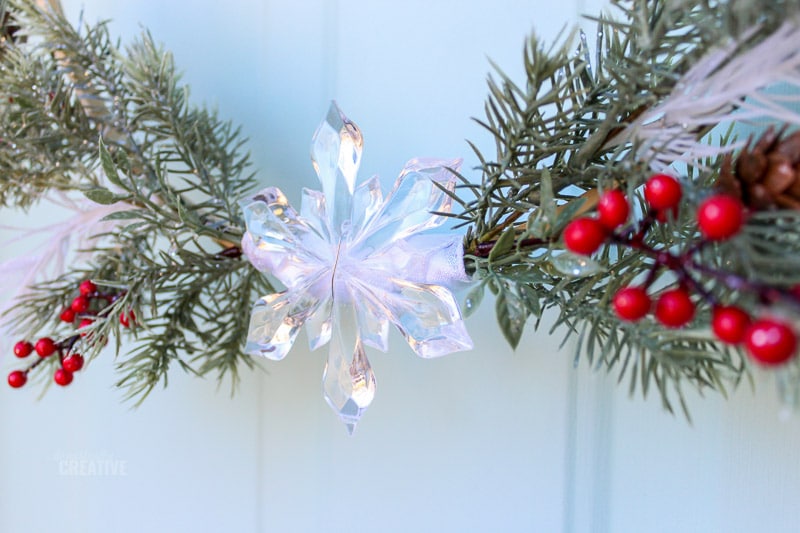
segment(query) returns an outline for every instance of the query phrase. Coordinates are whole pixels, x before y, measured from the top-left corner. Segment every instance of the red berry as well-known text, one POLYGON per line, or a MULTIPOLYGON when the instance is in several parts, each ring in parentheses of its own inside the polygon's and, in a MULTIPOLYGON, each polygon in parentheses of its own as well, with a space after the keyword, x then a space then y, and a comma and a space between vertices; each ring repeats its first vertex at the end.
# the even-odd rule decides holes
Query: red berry
POLYGON ((732 196, 725 194, 719 194, 708 198, 698 207, 697 218, 699 227, 703 235, 709 240, 725 240, 738 233, 744 221, 744 211, 741 202, 732 196))
POLYGON ((72 302, 70 308, 76 313, 84 313, 89 309, 90 301, 86 296, 77 296, 72 302))
POLYGON ((797 337, 791 327, 779 321, 772 319, 762 319, 753 323, 745 334, 745 343, 748 353, 758 362, 767 365, 776 365, 786 362, 794 356, 797 348, 797 337))
POLYGON ((796 284, 789 288, 789 293, 796 299, 800 300, 800 284, 796 284))
POLYGON ((9 373, 7 380, 9 385, 13 388, 19 388, 25 385, 27 381, 27 377, 25 372, 18 370, 16 370, 9 373))
POLYGON ((76 372, 82 369, 84 364, 84 360, 83 356, 77 353, 74 353, 64 358, 62 362, 62 367, 66 370, 70 372, 76 372))
POLYGON ((566 247, 572 252, 583 255, 589 255, 595 252, 603 243, 606 239, 606 230, 600 222, 592 218, 584 217, 573 220, 565 227, 563 236, 566 247))
POLYGON ((712 329, 717 338, 726 343, 733 344, 738 344, 744 339, 747 329, 750 323, 750 317, 745 311, 738 307, 734 306, 717 306, 713 309, 712 322, 712 329))
POLYGON ((652 303, 644 288, 640 287, 624 287, 615 294, 613 301, 614 310, 620 319, 627 321, 636 321, 644 317, 650 310, 652 303))
MULTIPOLYGON (((93 319, 89 318, 86 318, 82 319, 79 325, 79 329, 81 329, 85 328, 89 326, 93 323, 93 319)), ((80 337, 84 337, 90 333, 84 331, 80 333, 80 337)))
POLYGON ((597 206, 599 222, 608 229, 612 230, 622 225, 627 221, 630 211, 630 206, 624 193, 619 190, 611 190, 602 195, 597 206))
POLYGON ((674 177, 664 174, 656 174, 649 178, 645 184, 644 193, 645 198, 652 208, 659 211, 673 209, 677 208, 682 196, 682 191, 680 183, 674 177))
POLYGON ((60 315, 60 320, 64 322, 71 323, 74 321, 76 314, 71 308, 65 308, 60 315))
POLYGON ((63 368, 60 368, 55 371, 54 376, 54 380, 58 385, 63 386, 67 386, 72 382, 73 378, 73 373, 63 368))
POLYGON ((121 325, 126 328, 130 327, 130 323, 135 323, 135 319, 136 319, 134 311, 131 310, 127 313, 123 312, 120 314, 119 319, 121 325))
POLYGON ((15 355, 20 358, 24 358, 30 355, 34 350, 34 346, 30 342, 26 341, 18 341, 15 345, 13 350, 15 355))
POLYGON ((655 316, 660 323, 671 328, 679 328, 689 323, 694 316, 695 310, 695 306, 686 290, 682 288, 677 288, 662 293, 656 304, 655 316))
POLYGON ((85 280, 80 283, 79 291, 82 296, 89 296, 97 291, 97 287, 91 280, 85 280))
POLYGON ((38 340, 35 345, 35 350, 40 357, 46 357, 52 355, 56 350, 56 345, 54 341, 49 337, 45 337, 38 340))

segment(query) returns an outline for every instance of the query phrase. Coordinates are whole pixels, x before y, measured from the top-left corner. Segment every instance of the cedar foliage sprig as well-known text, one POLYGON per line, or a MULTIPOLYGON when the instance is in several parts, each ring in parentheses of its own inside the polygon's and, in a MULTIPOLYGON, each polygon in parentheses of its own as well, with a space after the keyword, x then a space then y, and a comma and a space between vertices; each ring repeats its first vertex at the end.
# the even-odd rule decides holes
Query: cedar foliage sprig
POLYGON ((121 294, 84 333, 84 356, 95 357, 104 345, 99 340, 114 338, 118 353, 121 347, 119 313, 135 311, 135 348, 118 360, 119 382, 129 397, 143 399, 158 382, 166 383, 168 369, 176 364, 192 373, 236 377, 239 362, 252 363, 240 350, 247 331, 249 308, 256 295, 271 291, 263 277, 242 260, 238 245, 244 228, 236 202, 255 186, 240 132, 210 111, 190 105, 188 88, 181 85, 172 58, 146 33, 123 50, 111 38, 105 23, 78 30, 71 26, 56 6, 41 7, 30 2, 14 1, 9 9, 26 38, 4 46, 0 82, 9 97, 0 103, 0 200, 4 206, 30 207, 52 190, 83 193, 92 202, 119 207, 105 219, 115 221, 115 229, 95 240, 90 265, 71 269, 58 279, 34 286, 24 297, 10 323, 18 333, 31 336, 38 331, 50 332, 57 321, 57 311, 72 299, 78 280, 91 279, 101 286, 116 289, 121 294))
MULTIPOLYGON (((598 192, 619 186, 635 199, 634 212, 648 212, 638 188, 652 172, 648 161, 637 159, 636 146, 615 138, 626 125, 668 97, 681 77, 705 53, 750 31, 750 37, 739 45, 741 50, 754 45, 799 11, 797 3, 751 0, 746 2, 647 0, 618 0, 612 17, 596 17, 597 39, 592 45, 582 32, 570 34, 549 50, 533 36, 524 48, 525 80, 520 86, 495 66, 496 76, 490 78, 484 119, 476 120, 494 138, 496 154, 490 157, 472 145, 480 161, 481 185, 463 184, 461 220, 469 227, 465 243, 467 269, 479 283, 467 298, 467 309, 474 308, 486 288, 496 295, 496 315, 508 343, 516 348, 529 317, 540 319, 545 308, 559 309, 554 329, 561 327, 566 338, 577 337, 578 352, 595 365, 618 369, 620 380, 628 376, 631 392, 639 388, 646 394, 654 385, 669 410, 676 396, 685 413, 684 381, 697 389, 712 388, 725 393, 726 384, 737 384, 748 369, 740 353, 714 341, 704 330, 671 331, 652 321, 624 324, 614 315, 610 299, 620 287, 648 275, 654 259, 621 246, 608 244, 596 260, 603 269, 586 277, 572 277, 556 266, 564 251, 559 235, 570 220, 596 207, 598 192)), ((744 235, 728 244, 706 247, 698 259, 753 279, 774 282, 775 272, 763 265, 780 256, 782 287, 800 281, 800 270, 790 270, 798 263, 785 248, 754 260, 747 255, 755 248, 765 248, 769 242, 796 241, 800 224, 794 214, 763 214, 753 217, 744 235), (758 220, 780 220, 781 230, 758 220)), ((662 249, 688 249, 699 239, 695 219, 683 215, 647 235, 649 245, 662 249)), ((688 168, 687 196, 698 198, 716 179, 721 159, 688 168)), ((762 302, 736 294, 717 279, 703 278, 703 285, 723 296, 755 308, 762 302)), ((709 131, 700 128, 690 132, 699 140, 709 131)), ((707 309, 695 324, 709 324, 707 309)), ((725 136, 718 143, 732 142, 725 136)))

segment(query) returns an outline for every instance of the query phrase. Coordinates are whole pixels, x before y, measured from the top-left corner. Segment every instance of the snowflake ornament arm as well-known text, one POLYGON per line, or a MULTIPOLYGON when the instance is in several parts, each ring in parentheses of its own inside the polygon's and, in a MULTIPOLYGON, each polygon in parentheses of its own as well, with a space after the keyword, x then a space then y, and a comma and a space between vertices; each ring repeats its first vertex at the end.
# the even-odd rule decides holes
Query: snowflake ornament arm
POLYGON ((313 139, 311 157, 323 191, 304 190, 300 214, 295 211, 279 189, 270 186, 242 203, 247 229, 242 242, 244 252, 256 269, 274 276, 287 290, 260 298, 254 306, 245 351, 279 361, 289 352, 302 326, 306 326, 311 350, 331 343, 323 378, 324 397, 351 432, 374 396, 377 382, 365 352, 365 345, 387 351, 389 324, 393 323, 418 355, 427 358, 473 348, 456 301, 447 284, 465 280, 461 236, 436 230, 446 221, 442 213, 450 212, 453 199, 441 189, 454 190, 456 178, 449 169, 458 169, 460 161, 412 160, 405 166, 388 196, 384 199, 377 176, 357 185, 363 141, 360 131, 333 103, 313 139))

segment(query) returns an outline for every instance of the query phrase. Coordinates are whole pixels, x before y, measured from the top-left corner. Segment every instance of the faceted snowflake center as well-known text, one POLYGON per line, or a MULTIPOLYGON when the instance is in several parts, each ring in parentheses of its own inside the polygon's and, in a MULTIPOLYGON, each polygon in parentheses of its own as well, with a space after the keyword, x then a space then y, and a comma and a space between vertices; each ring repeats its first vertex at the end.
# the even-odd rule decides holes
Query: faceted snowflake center
POLYGON ((332 243, 327 275, 329 279, 329 288, 331 296, 334 300, 341 302, 347 302, 353 297, 352 292, 353 285, 368 286, 378 283, 388 275, 384 272, 376 272, 369 257, 362 257, 355 245, 343 236, 337 243, 332 243))
POLYGON ((344 244, 344 239, 340 239, 336 247, 333 264, 331 268, 331 298, 335 300, 336 293, 337 271, 339 264, 340 257, 342 252, 342 248, 344 244))

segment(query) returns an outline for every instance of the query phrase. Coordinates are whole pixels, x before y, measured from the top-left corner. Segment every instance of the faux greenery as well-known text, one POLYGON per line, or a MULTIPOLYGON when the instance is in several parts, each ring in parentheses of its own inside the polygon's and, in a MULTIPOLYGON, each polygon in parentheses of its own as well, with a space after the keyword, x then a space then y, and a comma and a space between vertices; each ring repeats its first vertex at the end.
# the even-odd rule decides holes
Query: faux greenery
MULTIPOLYGON (((188 88, 181 85, 172 58, 146 34, 123 50, 113 42, 104 23, 78 32, 56 9, 43 9, 29 2, 11 3, 10 11, 21 26, 27 42, 5 46, 0 81, 9 97, 0 114, 0 198, 4 205, 30 206, 52 190, 81 193, 94 203, 119 207, 104 217, 115 222, 113 229, 93 241, 89 264, 72 266, 59 278, 34 285, 10 320, 20 333, 51 332, 58 323, 58 310, 69 304, 81 279, 92 279, 101 287, 123 293, 92 327, 94 338, 120 339, 119 313, 132 309, 136 315, 133 348, 118 359, 121 386, 126 387, 130 396, 143 396, 162 380, 166 383, 168 369, 176 364, 196 374, 236 375, 239 363, 252 364, 241 352, 250 307, 256 296, 270 290, 262 276, 241 259, 235 244, 241 239, 243 225, 237 203, 255 184, 239 131, 210 111, 190 105, 188 88)), ((84 356, 93 357, 103 348, 103 342, 86 342, 84 356)))
MULTIPOLYGON (((555 259, 564 253, 560 235, 567 222, 596 205, 598 191, 621 186, 645 212, 640 185, 650 176, 660 154, 672 151, 670 136, 644 150, 640 138, 619 140, 628 124, 670 99, 683 76, 707 55, 732 42, 740 42, 718 68, 736 60, 798 12, 796 2, 739 2, 613 1, 613 18, 596 18, 597 41, 590 44, 583 33, 565 37, 561 45, 548 49, 534 37, 526 44, 524 58, 526 79, 519 85, 496 69, 498 79, 490 79, 486 118, 478 121, 495 139, 496 155, 489 157, 473 146, 481 161, 481 185, 465 183, 463 220, 470 230, 466 241, 467 266, 481 282, 469 299, 479 301, 486 286, 496 295, 497 319, 508 341, 515 347, 530 315, 540 319, 544 310, 555 306, 560 314, 553 328, 562 330, 567 338, 578 336, 578 353, 596 365, 618 368, 620 380, 628 377, 631 391, 657 386, 667 409, 676 396, 685 410, 682 384, 725 391, 726 382, 736 384, 748 369, 741 354, 715 342, 703 326, 708 324, 710 309, 703 309, 692 330, 670 331, 653 320, 632 324, 622 323, 611 310, 610 300, 619 288, 648 275, 654 258, 622 246, 607 246, 596 259, 603 270, 585 277, 572 277, 557 267, 555 259), (739 38, 749 28, 746 41, 739 38)), ((766 283, 788 286, 800 281, 800 257, 796 252, 800 219, 795 212, 771 212, 754 215, 744 236, 728 244, 703 249, 703 261, 766 283), (761 243, 780 240, 782 248, 765 249, 761 243), (780 280, 776 279, 775 261, 782 264, 780 280)), ((677 251, 691 247, 700 239, 692 212, 688 211, 647 235, 647 245, 677 251)), ((688 197, 699 197, 716 182, 722 156, 678 160, 677 170, 687 174, 688 197)), ((705 136, 715 125, 737 121, 737 114, 718 115, 683 129, 697 144, 712 143, 723 149, 734 141, 726 135, 705 136)), ((739 296, 715 279, 703 279, 703 283, 735 301, 739 296)), ((752 295, 741 295, 747 307, 757 307, 752 295)))
MULTIPOLYGON (((624 324, 611 312, 610 299, 621 286, 649 275, 654 257, 626 246, 610 244, 592 259, 593 270, 571 275, 560 234, 569 221, 594 209, 599 192, 620 186, 634 201, 641 217, 646 211, 639 187, 651 174, 670 165, 683 176, 689 204, 714 186, 726 152, 740 146, 724 127, 746 118, 747 104, 775 83, 766 76, 720 103, 708 98, 722 92, 727 67, 748 67, 756 50, 798 14, 798 2, 766 0, 728 1, 639 0, 614 2, 611 12, 586 22, 598 39, 574 31, 550 48, 532 37, 524 47, 525 80, 517 84, 498 69, 490 81, 485 118, 477 122, 493 135, 496 151, 491 155, 473 146, 481 161, 479 183, 466 174, 455 199, 464 207, 458 216, 466 228, 465 261, 477 284, 467 297, 466 310, 475 309, 487 288, 494 294, 499 326, 515 348, 532 315, 536 326, 547 308, 559 310, 555 326, 595 365, 615 369, 631 390, 657 388, 669 409, 676 398, 684 409, 683 386, 724 390, 748 372, 744 356, 714 341, 707 329, 710 309, 701 307, 691 330, 668 330, 653 320, 624 324), (684 88, 701 86, 699 80, 711 88, 696 97, 685 121, 669 123, 684 88)), ((79 280, 90 279, 117 296, 80 339, 91 358, 102 349, 101 339, 113 339, 118 349, 119 385, 141 400, 176 365, 194 373, 235 377, 239 363, 252 364, 242 352, 252 301, 273 289, 241 256, 242 222, 237 204, 256 184, 238 130, 209 111, 192 105, 170 57, 147 33, 123 49, 111 39, 105 24, 77 29, 65 20, 56 2, 12 1, 0 4, 4 22, 0 83, 5 93, 0 105, 0 200, 5 207, 28 208, 50 195, 82 196, 103 215, 96 229, 87 227, 90 261, 71 266, 58 278, 37 281, 20 299, 8 321, 17 335, 79 335, 72 326, 59 325, 57 312, 75 296, 79 280), (136 317, 134 328, 122 330, 116 317, 132 310, 136 317), (127 331, 133 343, 119 341, 127 331)), ((752 216, 743 234, 726 244, 698 247, 692 259, 713 272, 724 272, 781 290, 800 282, 799 211, 764 211, 752 216)), ((694 247, 700 238, 690 208, 646 233, 646 246, 675 253, 694 247)), ((737 291, 710 273, 699 278, 703 288, 752 310, 762 304, 758 292, 737 291)), ((671 282, 667 274, 653 285, 665 287, 671 282)))

